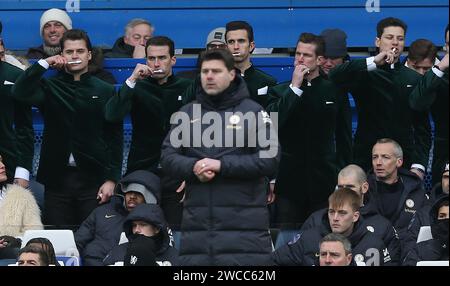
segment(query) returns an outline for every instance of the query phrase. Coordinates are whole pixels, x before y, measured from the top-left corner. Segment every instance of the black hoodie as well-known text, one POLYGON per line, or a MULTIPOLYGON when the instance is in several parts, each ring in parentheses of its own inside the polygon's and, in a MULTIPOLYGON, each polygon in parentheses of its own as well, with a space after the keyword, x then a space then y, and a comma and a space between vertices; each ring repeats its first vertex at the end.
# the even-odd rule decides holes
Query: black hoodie
POLYGON ((153 236, 156 247, 156 261, 159 266, 174 266, 179 265, 178 256, 178 251, 173 247, 174 243, 173 238, 171 234, 172 232, 165 221, 163 213, 161 209, 158 205, 146 204, 141 204, 136 207, 127 217, 123 225, 123 229, 129 241, 130 242, 121 244, 113 248, 111 252, 107 255, 103 261, 104 265, 112 265, 119 261, 123 261, 129 246, 137 236, 132 233, 132 222, 138 220, 147 222, 157 227, 160 231, 157 235, 153 236))
POLYGON ((418 261, 428 261, 449 260, 448 238, 448 219, 442 220, 438 220, 438 215, 439 205, 445 201, 449 202, 449 198, 448 194, 443 194, 436 199, 434 203, 430 206, 425 207, 415 215, 408 230, 408 241, 407 245, 409 249, 403 261, 403 265, 411 266, 415 266, 418 261), (427 226, 431 226, 432 239, 427 240, 416 243, 420 229, 427 226), (436 237, 438 233, 435 231, 440 229, 439 226, 447 226, 443 229, 446 234, 440 239, 436 237))

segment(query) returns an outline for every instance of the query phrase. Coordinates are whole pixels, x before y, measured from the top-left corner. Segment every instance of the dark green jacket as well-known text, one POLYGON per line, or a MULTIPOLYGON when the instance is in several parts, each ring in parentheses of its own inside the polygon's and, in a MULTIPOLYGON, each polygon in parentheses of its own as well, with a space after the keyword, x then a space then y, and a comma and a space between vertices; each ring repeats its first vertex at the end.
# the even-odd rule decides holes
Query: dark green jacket
POLYGON ((250 98, 254 100, 264 108, 266 108, 268 104, 268 95, 267 88, 277 85, 277 80, 273 77, 266 73, 256 68, 255 69, 253 65, 246 70, 242 76, 246 84, 250 94, 250 98))
POLYGON ((353 155, 355 162, 367 170, 371 168, 371 151, 378 138, 391 138, 398 142, 402 147, 404 154, 404 167, 409 169, 412 163, 419 163, 426 167, 428 163, 429 152, 431 144, 431 131, 427 113, 413 111, 409 106, 409 96, 420 79, 421 75, 398 62, 392 70, 388 64, 369 72, 367 68, 366 59, 361 59, 343 63, 330 71, 329 76, 337 85, 351 92, 355 100, 358 114, 358 126, 355 134, 353 155))
POLYGON ((132 140, 128 160, 128 167, 127 172, 142 169, 153 171, 158 165, 160 157, 161 145, 170 127, 170 118, 173 113, 179 110, 182 105, 182 94, 191 84, 190 80, 179 78, 175 76, 171 76, 165 84, 159 85, 156 80, 150 78, 138 81, 133 89, 124 84, 120 90, 118 95, 111 98, 108 102, 105 114, 106 119, 113 122, 122 120, 130 112, 133 127, 132 140))
POLYGON ((440 180, 442 168, 444 163, 448 162, 449 156, 449 73, 447 69, 442 78, 436 76, 432 70, 430 70, 422 77, 409 99, 410 105, 414 110, 423 111, 430 111, 435 125, 434 143, 433 166, 433 179, 436 182, 440 180))
POLYGON ((108 99, 114 96, 114 87, 86 73, 82 75, 80 81, 74 81, 72 75, 62 72, 56 76, 48 79, 42 78, 46 70, 37 62, 19 77, 13 90, 13 96, 25 102, 39 107, 44 119, 44 136, 41 151, 37 180, 44 184, 58 184, 63 170, 68 163, 70 154, 72 153, 79 168, 91 174, 96 183, 100 184, 107 180, 119 181, 121 175, 123 140, 123 130, 122 121, 114 124, 106 122, 104 117, 105 107, 108 99))
MULTIPOLYGON (((271 76, 267 74, 262 71, 251 66, 250 68, 245 71, 244 75, 240 74, 240 70, 236 70, 244 80, 247 86, 251 99, 255 101, 259 104, 264 108, 266 108, 268 104, 268 94, 267 89, 277 84, 277 80, 271 76), (260 94, 258 94, 258 90, 260 90, 260 94)), ((184 104, 188 104, 196 99, 195 97, 197 93, 197 87, 201 86, 200 79, 199 75, 195 80, 195 84, 192 85, 186 92, 184 99, 184 104)))
POLYGON ((15 168, 18 166, 25 168, 31 173, 32 169, 32 163, 34 151, 34 133, 32 123, 32 115, 31 106, 18 102, 11 97, 11 89, 14 83, 23 71, 5 62, 0 61, 0 154, 6 167, 8 178, 13 180, 15 168))
POLYGON ((282 155, 276 183, 276 192, 289 198, 304 199, 309 199, 312 203, 319 204, 326 201, 328 196, 333 190, 336 183, 337 172, 339 165, 338 161, 345 161, 344 165, 350 160, 351 156, 351 132, 351 117, 348 98, 341 93, 335 85, 323 77, 320 76, 312 80, 310 87, 305 80, 301 87, 303 93, 300 98, 289 88, 289 82, 278 85, 269 90, 270 103, 267 109, 270 112, 278 112, 278 129, 282 155))

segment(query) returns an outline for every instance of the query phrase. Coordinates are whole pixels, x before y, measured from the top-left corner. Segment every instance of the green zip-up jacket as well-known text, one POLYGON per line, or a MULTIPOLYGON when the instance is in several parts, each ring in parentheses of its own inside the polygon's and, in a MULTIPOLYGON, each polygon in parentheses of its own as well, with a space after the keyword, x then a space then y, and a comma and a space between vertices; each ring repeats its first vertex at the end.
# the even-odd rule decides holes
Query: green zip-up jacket
POLYGON ((5 62, 0 61, 0 154, 6 167, 7 175, 10 180, 14 178, 14 172, 17 166, 27 169, 31 174, 32 168, 32 163, 34 152, 34 133, 32 123, 32 113, 31 106, 19 102, 11 97, 11 89, 15 82, 23 71, 5 62))
POLYGON ((91 174, 97 184, 101 184, 107 180, 118 181, 121 176, 121 172, 123 145, 123 127, 122 122, 112 123, 107 122, 104 117, 105 107, 108 99, 114 96, 114 87, 86 73, 82 75, 80 81, 74 81, 73 76, 67 73, 63 72, 49 79, 41 78, 47 70, 37 62, 19 77, 13 89, 13 97, 38 107, 43 115, 44 123, 44 136, 42 145, 37 180, 45 185, 60 184, 59 180, 65 167, 68 163, 70 154, 74 156, 78 168, 91 174))
POLYGON ((371 169, 371 149, 378 139, 385 138, 390 138, 398 142, 403 149, 404 157, 404 168, 410 168, 412 164, 420 164, 425 167, 428 165, 429 152, 431 145, 431 131, 427 113, 413 111, 409 105, 409 97, 422 76, 397 61, 392 70, 390 64, 379 67, 372 71, 368 71, 366 59, 360 59, 347 62, 339 65, 330 71, 329 78, 340 87, 351 92, 355 100, 358 116, 358 125, 354 140, 354 149, 353 154, 355 163, 367 170, 371 169))
POLYGON ((150 78, 137 81, 136 86, 132 89, 125 83, 121 88, 118 94, 110 99, 108 102, 105 114, 106 119, 113 122, 122 120, 130 112, 133 127, 132 140, 128 160, 127 173, 137 170, 143 169, 151 171, 155 170, 159 163, 161 149, 161 145, 170 127, 170 118, 173 113, 179 110, 183 103, 183 94, 187 88, 191 85, 192 81, 174 76, 170 76, 167 82, 159 86, 156 80, 150 78))
MULTIPOLYGON (((277 84, 277 80, 273 77, 262 71, 252 66, 246 70, 244 74, 240 74, 240 71, 236 69, 236 73, 239 73, 244 80, 247 86, 251 99, 255 101, 259 104, 264 108, 266 108, 269 102, 268 89, 269 88, 277 84)), ((184 100, 184 103, 187 104, 195 100, 195 97, 197 93, 196 87, 201 86, 200 80, 200 76, 198 76, 195 81, 195 82, 186 92, 184 100)))
POLYGON ((300 97, 291 90, 289 81, 269 89, 270 100, 267 110, 271 112, 278 112, 278 130, 282 153, 281 160, 276 182, 277 183, 276 192, 289 198, 304 199, 308 198, 312 204, 325 203, 336 182, 337 170, 351 161, 351 114, 347 95, 343 93, 330 81, 321 75, 311 81, 310 86, 305 80, 300 88, 303 92, 300 97), (296 188, 299 184, 301 188, 296 188))

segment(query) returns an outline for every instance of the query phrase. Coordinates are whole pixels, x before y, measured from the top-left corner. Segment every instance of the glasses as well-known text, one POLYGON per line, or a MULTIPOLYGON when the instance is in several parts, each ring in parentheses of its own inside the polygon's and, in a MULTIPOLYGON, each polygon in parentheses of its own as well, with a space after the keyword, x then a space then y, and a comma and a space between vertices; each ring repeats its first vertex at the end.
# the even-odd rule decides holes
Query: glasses
POLYGON ((215 49, 223 49, 227 48, 227 45, 225 44, 208 44, 207 47, 208 50, 215 49))

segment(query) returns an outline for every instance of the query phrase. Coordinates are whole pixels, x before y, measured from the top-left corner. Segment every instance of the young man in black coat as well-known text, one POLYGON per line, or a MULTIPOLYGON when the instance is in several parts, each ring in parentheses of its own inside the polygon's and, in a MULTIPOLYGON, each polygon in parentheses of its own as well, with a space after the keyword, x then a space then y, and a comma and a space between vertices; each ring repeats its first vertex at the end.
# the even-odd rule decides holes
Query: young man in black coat
POLYGON ((198 86, 197 100, 185 106, 171 118, 173 128, 164 141, 161 161, 164 172, 173 177, 186 181, 185 196, 181 232, 180 258, 182 265, 267 265, 270 261, 269 257, 272 249, 269 231, 269 218, 267 206, 267 182, 264 178, 275 175, 278 163, 278 143, 271 119, 261 106, 250 99, 248 90, 242 78, 235 73, 233 57, 229 51, 218 49, 205 52, 200 62, 201 70, 201 86, 198 86))
POLYGON ((321 224, 315 228, 309 229, 299 233, 294 240, 276 250, 272 255, 274 263, 281 266, 312 266, 317 264, 316 258, 319 253, 319 243, 323 237, 332 232, 340 234, 347 238, 351 242, 352 248, 352 252, 355 262, 363 262, 368 266, 377 266, 390 265, 391 261, 390 254, 382 240, 367 229, 363 219, 360 215, 360 196, 355 192, 346 188, 342 188, 337 190, 330 195, 328 212, 322 218, 321 224))

